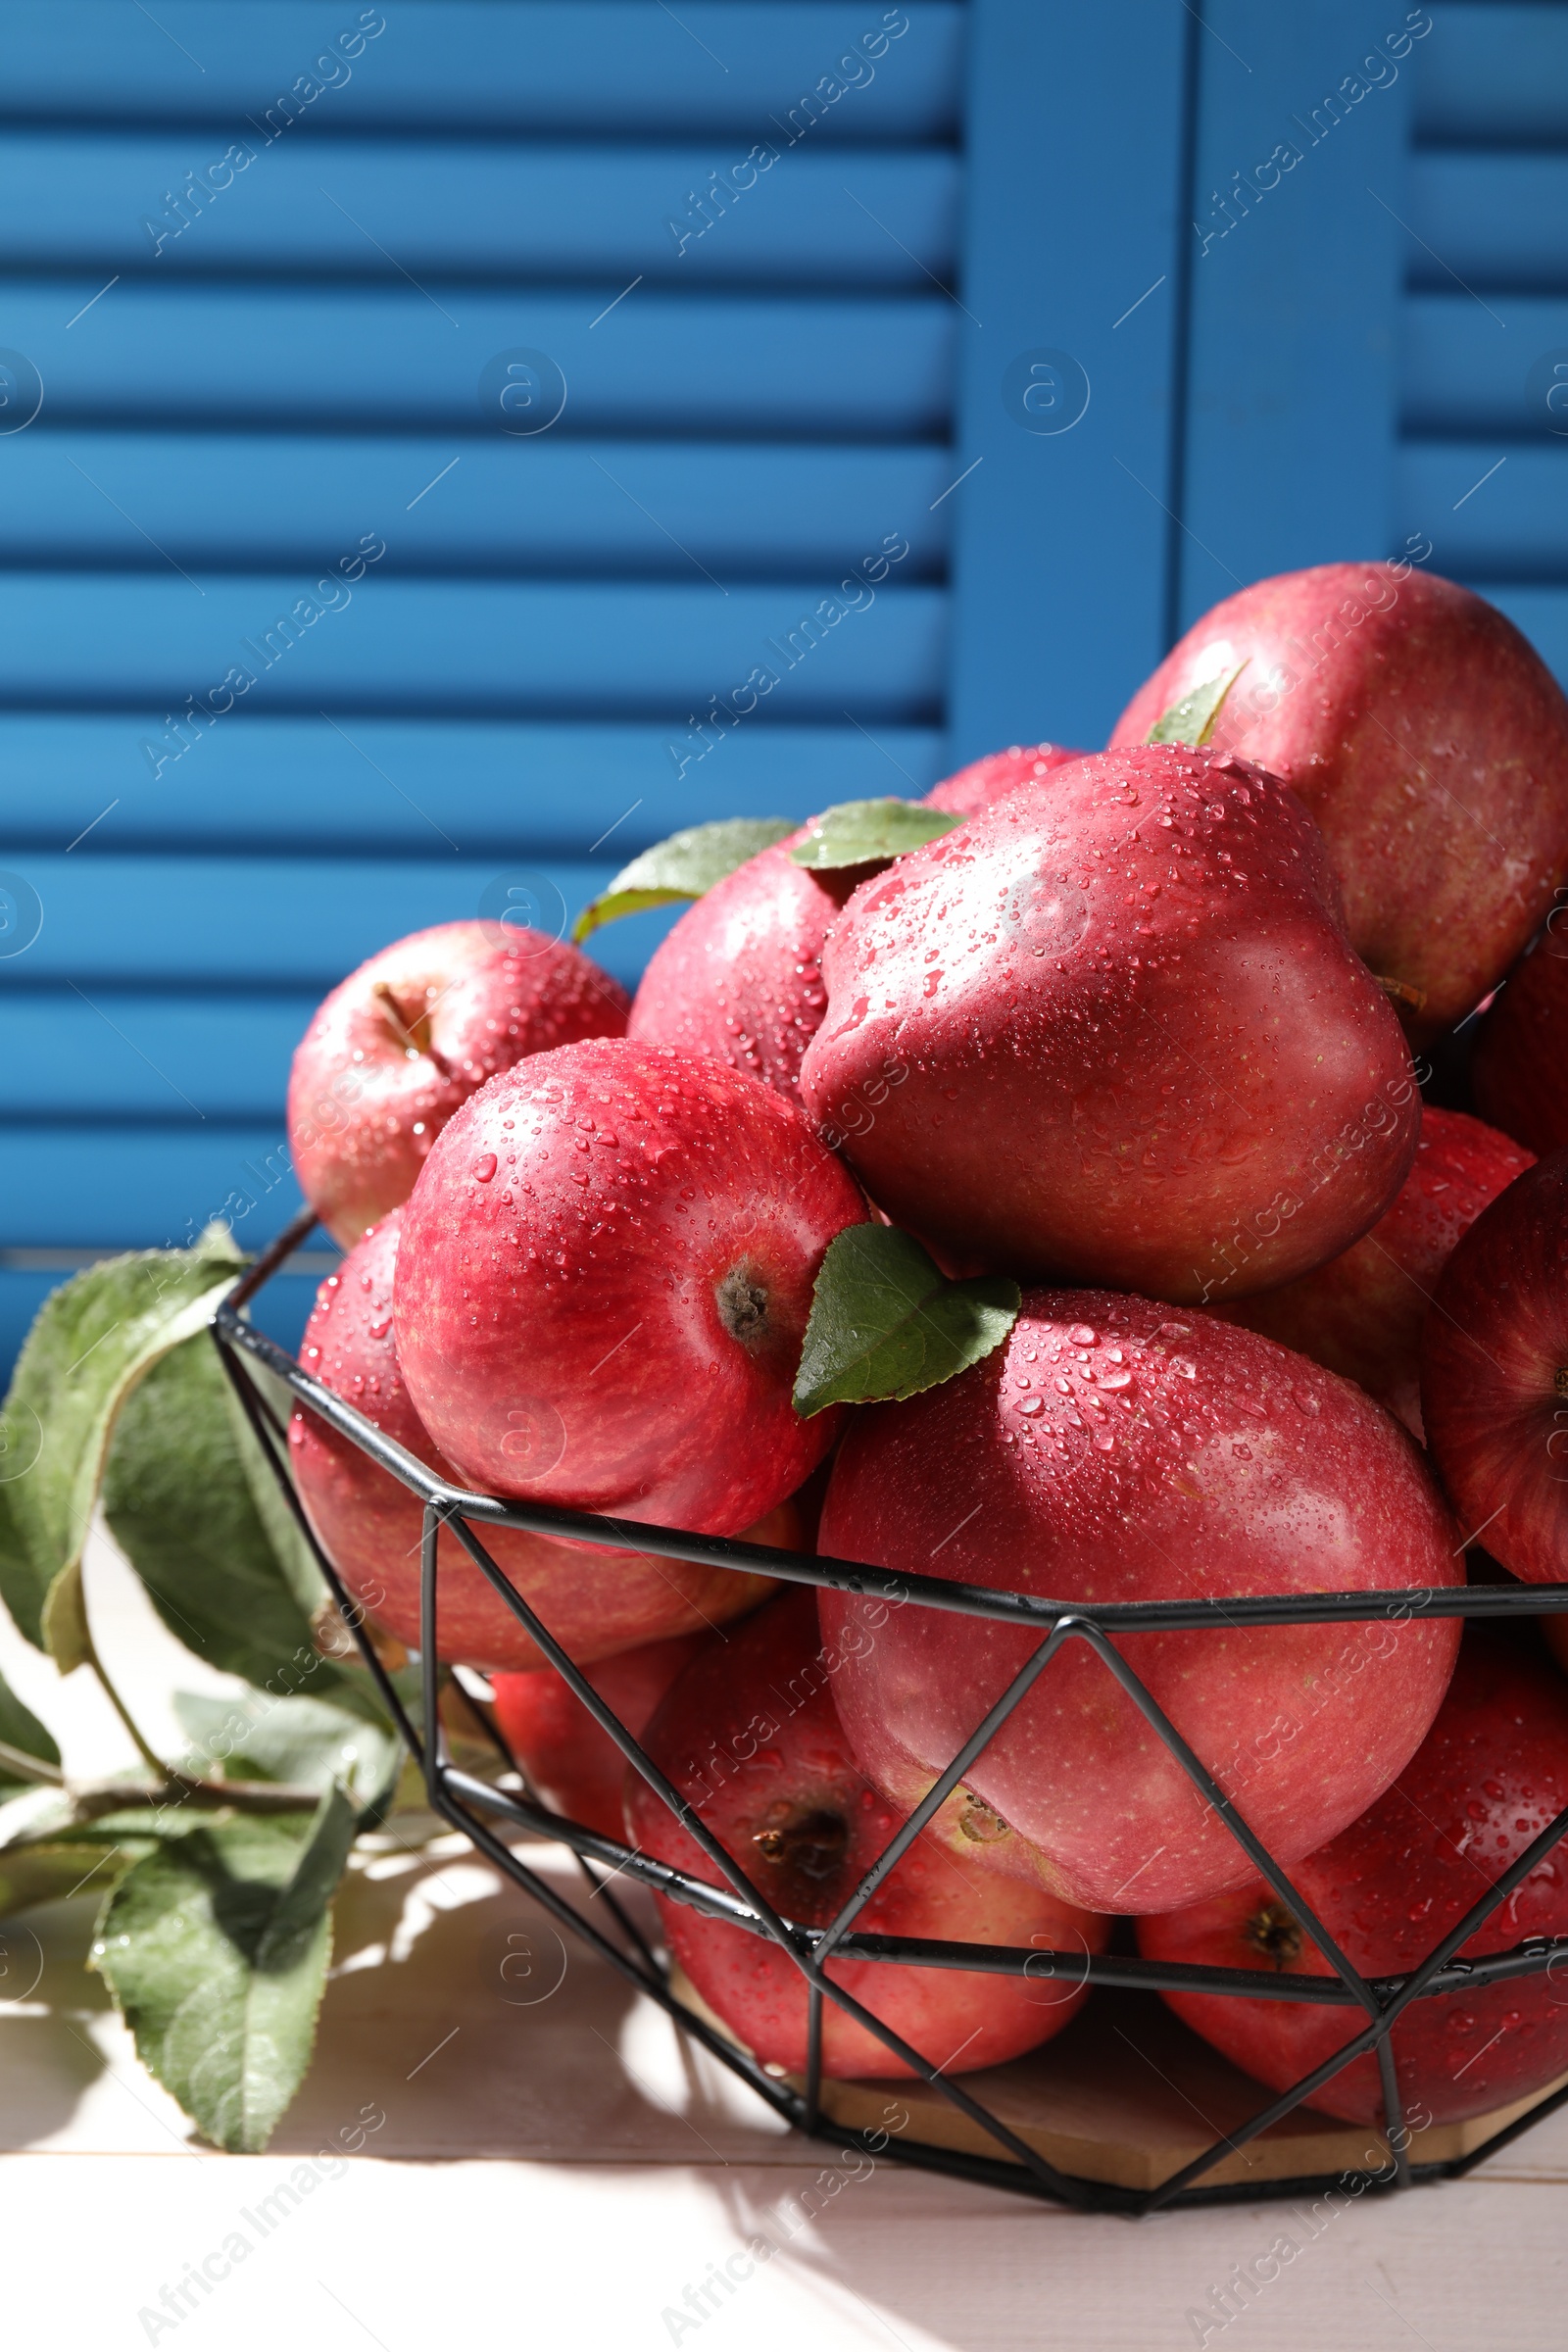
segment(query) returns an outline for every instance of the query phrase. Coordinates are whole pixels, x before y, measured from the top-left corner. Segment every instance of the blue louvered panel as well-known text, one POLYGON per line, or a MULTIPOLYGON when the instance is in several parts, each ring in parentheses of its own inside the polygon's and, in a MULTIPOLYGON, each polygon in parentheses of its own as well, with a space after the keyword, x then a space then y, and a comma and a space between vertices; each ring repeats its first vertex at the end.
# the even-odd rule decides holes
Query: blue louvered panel
POLYGON ((1401 424, 1396 475, 1397 536, 1430 539, 1438 567, 1486 591, 1525 628, 1562 678, 1568 681, 1568 416, 1546 407, 1553 360, 1563 364, 1560 403, 1568 400, 1568 6, 1551 0, 1535 6, 1439 5, 1434 34, 1420 50, 1405 213, 1407 284, 1401 318, 1401 424))
MULTIPOLYGON (((288 1050, 319 989, 398 932, 473 911, 490 881, 531 873, 544 905, 572 908, 621 858, 679 824, 739 810, 796 812, 875 790, 921 791, 941 770, 949 662, 946 582, 960 174, 955 139, 966 10, 933 0, 883 10, 715 1, 386 6, 346 77, 312 63, 360 13, 281 0, 30 0, 0 19, 0 198, 9 219, 0 339, 42 376, 45 408, 31 431, 0 437, 0 863, 39 893, 45 924, 31 950, 0 964, 10 1118, 0 1145, 0 1352, 9 1352, 49 1275, 35 1253, 169 1241, 245 1197, 241 1165, 271 1171, 240 1230, 270 1231, 295 1200, 277 1160, 288 1050), (520 346, 551 354, 568 397, 550 435, 503 437, 478 398, 486 363, 520 346), (276 629, 337 558, 385 540, 385 555, 297 637, 276 629), (711 726, 712 703, 767 661, 781 680, 761 717, 729 733, 711 726), (875 593, 836 618, 821 600, 884 543, 906 549, 875 593), (215 726, 171 721, 239 664, 256 684, 215 726), (760 141, 777 160, 727 205, 710 192, 760 141), (285 129, 274 101, 314 70, 322 86, 285 129), (836 62, 881 44, 874 71, 836 62), (236 142, 253 160, 207 174, 236 142)), ((604 938, 604 959, 630 980, 662 923, 653 916, 604 938)))

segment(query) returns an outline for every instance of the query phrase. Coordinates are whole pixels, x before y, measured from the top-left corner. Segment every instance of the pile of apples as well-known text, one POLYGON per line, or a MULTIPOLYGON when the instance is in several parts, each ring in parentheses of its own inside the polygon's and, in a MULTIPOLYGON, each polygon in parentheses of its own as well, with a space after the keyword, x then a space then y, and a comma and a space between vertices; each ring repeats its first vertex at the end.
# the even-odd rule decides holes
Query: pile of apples
MULTIPOLYGON (((1568 1573, 1568 949, 1551 928, 1568 868, 1568 703, 1524 638, 1476 595, 1402 564, 1330 565, 1258 583, 1214 609, 1139 691, 1101 754, 1044 744, 996 754, 895 811, 896 843, 834 857, 876 804, 826 813, 749 858, 697 897, 653 957, 634 1003, 575 946, 483 922, 446 924, 386 949, 328 997, 295 1056, 289 1122, 303 1188, 348 1255, 318 1292, 302 1363, 443 1479, 490 1494, 1070 1602, 1406 1592, 1364 1621, 1136 1632, 1115 1646, 1363 1976, 1406 1972, 1459 1924, 1568 1803, 1568 1692, 1557 1615, 1492 1628, 1426 1613, 1484 1543, 1484 1578, 1556 1582, 1568 1573), (1016 1300, 958 1368, 867 1378, 854 1402, 802 1398, 808 1330, 855 1326, 835 1270, 894 1229, 939 1303, 976 1291, 1016 1300), (1423 1103, 1427 1051, 1486 1115, 1423 1103)), ((558 1537, 496 1529, 491 1552, 542 1622, 782 1919, 826 1926, 1040 1643, 1030 1627, 558 1537)), ((1080 1955, 1131 1936, 1149 1957, 1314 1976, 1334 1972, 1101 1659, 1072 1641, 1056 1652, 858 1918, 858 1931, 1080 1955)), ((498 1722, 536 1785, 566 1815, 711 1882, 701 1847, 616 1751, 449 1531, 440 1537, 439 1650, 491 1676, 498 1722)), ((834 1959, 822 2058, 835 2076, 985 2068, 1046 2041, 1082 2004, 1071 1968, 1015 1975, 834 1959)), ((1494 2109, 1568 2071, 1568 1987, 1547 1971, 1412 2004, 1393 2036, 1404 2100, 1443 2121, 1494 2109)), ((343 1580, 392 1635, 418 1644, 419 1502, 303 1407, 290 1428, 299 1493, 343 1580)), ((661 1897, 668 1948, 710 2008, 775 2072, 807 2065, 806 1982, 780 1946, 661 1897)), ((1355 2034, 1357 2010, 1172 1992, 1170 2005, 1266 2085, 1283 2089, 1355 2034)), ((1568 1934, 1568 1849, 1543 1850, 1466 1952, 1568 1934)), ((1369 2055, 1314 2094, 1331 2115, 1377 2122, 1383 2094, 1369 2055)))

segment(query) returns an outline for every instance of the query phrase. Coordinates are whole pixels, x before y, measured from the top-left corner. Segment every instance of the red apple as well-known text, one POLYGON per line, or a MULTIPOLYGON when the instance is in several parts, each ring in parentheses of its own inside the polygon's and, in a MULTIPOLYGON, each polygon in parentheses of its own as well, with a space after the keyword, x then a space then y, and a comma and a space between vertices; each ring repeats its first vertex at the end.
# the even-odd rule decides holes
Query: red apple
MULTIPOLYGON (((623 1837, 624 1756, 558 1671, 546 1666, 533 1672, 496 1674, 492 1679, 497 1723, 507 1742, 544 1801, 567 1818, 617 1840, 623 1837)), ((622 1651, 592 1666, 586 1678, 627 1730, 639 1739, 668 1687, 712 1637, 706 1632, 677 1636, 622 1651)))
MULTIPOLYGON (((1516 1640, 1475 1626, 1467 1630, 1451 1688, 1425 1742, 1386 1793, 1360 1818, 1292 1869, 1292 1882, 1365 1979, 1404 1975, 1421 1963, 1568 1802, 1568 1689, 1516 1640)), ((1393 2031, 1401 2101, 1417 2121, 1455 2122, 1524 2097, 1568 2070, 1568 1985, 1544 1975, 1413 2002, 1393 2031)), ((1326 1976, 1336 1973, 1296 1920, 1260 1879, 1194 1909, 1139 1922, 1139 1948, 1151 1960, 1326 1976)), ((1272 2091, 1286 2090, 1356 2035, 1366 2022, 1362 2010, 1242 1997, 1167 1992, 1163 1997, 1188 2024, 1272 2091)), ((1568 1851, 1543 1859, 1460 1950, 1466 1957, 1512 1948, 1528 1936, 1568 1934, 1568 1851)), ((1377 2060, 1368 2051, 1312 2094, 1312 2107, 1350 2122, 1385 2121, 1377 2060)))
MULTIPOLYGON (((715 1622, 757 1603, 769 1588, 765 1580, 623 1550, 559 1541, 516 1530, 480 1528, 480 1541, 576 1663, 715 1622)), ((350 1590, 375 1619, 411 1647, 420 1647, 420 1550, 422 1507, 416 1496, 304 1406, 295 1407, 289 1433, 294 1477, 311 1524, 350 1590)), ((302 1344, 301 1364, 441 1477, 461 1486, 462 1476, 441 1456, 416 1411, 402 1377, 393 1321, 394 1277, 405 1211, 397 1209, 364 1238, 320 1287, 302 1344)), ((539 1668, 542 1653, 451 1532, 439 1536, 438 1642, 443 1657, 481 1667, 539 1668)), ((788 1504, 773 1520, 748 1531, 751 1540, 794 1548, 797 1523, 788 1504)))
MULTIPOLYGON (((1447 1587, 1463 1581, 1442 1496, 1406 1432, 1349 1383, 1248 1331, 1108 1292, 1029 1292, 1008 1341, 965 1373, 907 1400, 857 1410, 835 1461, 818 1540, 820 1554, 1076 1603, 1447 1587)), ((1205 1629, 1118 1635, 1116 1646, 1270 1851, 1287 1860, 1313 1849, 1387 1788, 1427 1732, 1450 1674, 1458 1629, 1448 1620, 1232 1629, 1224 1619, 1205 1629)), ((974 1763, 942 1817, 950 1839, 990 1835, 998 1866, 1036 1871, 1067 1898, 1095 1910, 1171 1909, 1246 1881, 1251 1864, 1088 1644, 1069 1640, 974 1763)), ((823 1591, 823 1635, 847 1653, 834 1695, 858 1761, 895 1806, 916 1804, 1039 1644, 1038 1634, 1003 1623, 823 1591)))
POLYGON ((858 888, 831 933, 824 960, 830 1008, 802 1064, 802 1096, 828 1141, 840 1142, 878 1205, 956 1258, 1201 1300, 1277 1285, 1338 1253, 1377 1220, 1399 1188, 1414 1153, 1420 1103, 1397 1019, 1346 940, 1323 841, 1293 793, 1246 762, 1160 745, 1084 759, 1018 792, 858 888))
POLYGON ((1568 1581, 1568 1152, 1558 1152, 1526 1171, 1479 1217, 1452 1253, 1437 1290, 1423 1344, 1421 1394, 1428 1445, 1465 1532, 1515 1576, 1533 1582, 1568 1581))
MULTIPOLYGON (((832 1699, 840 1660, 820 1640, 810 1592, 783 1594, 721 1642, 710 1643, 666 1694, 644 1739, 646 1749, 777 1913, 798 1925, 830 1924, 905 1819, 866 1785, 845 1741, 832 1699)), ((1000 2063, 1054 2036, 1081 2005, 1083 1991, 1059 1981, 858 1961, 828 1962, 828 1977, 944 2072, 962 2073, 1000 2063)), ((1103 1948, 1109 1924, 989 1868, 973 1848, 963 1857, 921 1835, 858 1915, 857 1932, 1064 1951, 1076 1957, 1103 1948)), ((669 1948, 699 1993, 763 2063, 801 2074, 807 2067, 808 2001, 806 1980, 779 1946, 658 1897, 669 1948)), ((719 1883, 717 1870, 639 1776, 627 1771, 627 1837, 644 1851, 710 1884, 719 1883)), ((914 2071, 829 1999, 823 2006, 823 2066, 829 2077, 901 2077, 914 2071)))
POLYGON ((799 1101, 799 1064, 826 1005, 819 964, 826 933, 857 875, 809 872, 792 863, 788 852, 808 836, 806 827, 754 857, 704 895, 684 913, 650 958, 631 1010, 627 1033, 634 1040, 714 1056, 799 1101))
POLYGON ((924 798, 922 805, 964 817, 979 814, 1025 784, 1037 782, 1061 766, 1088 756, 1085 752, 1048 743, 1026 747, 1017 746, 983 757, 936 785, 924 798))
POLYGON ((1457 1241, 1480 1212, 1535 1159, 1501 1133, 1461 1112, 1428 1106, 1423 1113, 1414 1166, 1388 1213, 1349 1250, 1295 1282, 1216 1311, 1354 1380, 1399 1417, 1418 1440, 1423 1436, 1419 1395, 1421 1336, 1439 1278, 1457 1241))
POLYGON ((539 1052, 581 1038, 622 1036, 629 1006, 623 989, 577 949, 530 930, 477 920, 450 923, 416 933, 377 954, 340 984, 320 1005, 294 1056, 288 1094, 288 1126, 294 1169, 305 1196, 335 1239, 346 1248, 408 1197, 436 1136, 463 1102, 499 1070, 539 1052))
POLYGON ((1476 1101, 1486 1117, 1542 1155, 1568 1147, 1568 922, 1548 929, 1498 995, 1482 1023, 1471 1066, 1476 1101))
POLYGON ((722 1535, 735 1535, 791 1494, 832 1446, 835 1415, 802 1421, 791 1398, 816 1275, 831 1239, 868 1214, 858 1188, 782 1094, 712 1059, 628 1041, 584 1041, 501 1074, 461 1108, 433 1146, 406 1211, 394 1292, 400 1359, 413 1402, 439 1448, 484 1491, 722 1535))
POLYGON ((1298 792, 1323 829, 1344 891, 1350 941, 1372 969, 1406 991, 1407 1025, 1418 1042, 1434 1038, 1472 1009, 1525 948, 1568 867, 1568 703, 1539 655, 1502 613, 1464 588, 1398 564, 1335 564, 1266 579, 1218 604, 1190 630, 1127 707, 1112 735, 1113 746, 1141 743, 1161 713, 1200 684, 1246 662, 1215 726, 1214 743, 1280 775, 1298 792))

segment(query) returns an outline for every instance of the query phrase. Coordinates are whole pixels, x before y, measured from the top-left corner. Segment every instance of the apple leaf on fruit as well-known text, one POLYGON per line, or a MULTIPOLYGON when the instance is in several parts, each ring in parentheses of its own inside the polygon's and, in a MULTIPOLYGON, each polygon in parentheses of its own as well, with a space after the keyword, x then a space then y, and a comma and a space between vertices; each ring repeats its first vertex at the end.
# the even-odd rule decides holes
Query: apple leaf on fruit
POLYGON ((225 1230, 214 1229, 191 1250, 138 1252, 103 1261, 73 1278, 47 1298, 26 1338, 0 1419, 6 1458, 14 1464, 32 1451, 25 1468, 12 1468, 5 1488, 16 1548, 0 1534, 0 1592, 24 1637, 36 1646, 51 1646, 63 1672, 82 1662, 79 1608, 66 1604, 51 1613, 59 1630, 48 1643, 45 1619, 52 1590, 69 1602, 117 1418, 138 1382, 163 1355, 205 1326, 243 1262, 225 1230))
POLYGON ((260 1510, 242 1446, 258 1443, 232 1405, 230 1387, 216 1348, 204 1331, 164 1356, 128 1397, 120 1416, 103 1481, 103 1503, 111 1532, 172 1633, 206 1663, 262 1685, 315 1696, 337 1690, 342 1670, 317 1653, 306 1601, 260 1510))
POLYGON ((1248 663, 1244 662, 1198 686, 1163 713, 1145 739, 1150 744, 1180 744, 1200 749, 1208 743, 1225 700, 1248 663))
POLYGON ((613 919, 682 900, 697 900, 762 850, 772 847, 797 829, 794 821, 780 818, 732 818, 684 829, 639 855, 616 875, 606 891, 587 906, 572 926, 571 941, 580 945, 594 930, 613 919))
POLYGON ((789 852, 790 861, 808 870, 822 871, 892 862, 897 857, 952 830, 964 820, 960 817, 891 797, 840 804, 812 820, 805 840, 789 852))
POLYGON ((357 1808, 338 1787, 331 1788, 314 1817, 228 1818, 193 1830, 136 1862, 120 1882, 101 1913, 92 1957, 133 2032, 139 2057, 216 2145, 236 2152, 258 2152, 293 2098, 310 2061, 331 1941, 329 1905, 355 1835, 357 1808))
POLYGON ((817 1277, 794 1396, 796 1412, 807 1418, 833 1404, 906 1398, 948 1380, 984 1358, 1008 1335, 1021 1305, 1021 1289, 1011 1278, 998 1275, 955 1281, 945 1277, 920 1243, 895 1228, 868 1223, 847 1228, 830 1245, 817 1277))

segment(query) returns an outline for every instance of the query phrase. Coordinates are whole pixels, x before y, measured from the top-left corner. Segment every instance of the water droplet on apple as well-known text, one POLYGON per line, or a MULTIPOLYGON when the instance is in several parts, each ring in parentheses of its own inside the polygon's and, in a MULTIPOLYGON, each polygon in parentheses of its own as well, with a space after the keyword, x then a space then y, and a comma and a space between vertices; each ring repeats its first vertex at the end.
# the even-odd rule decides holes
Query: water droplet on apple
POLYGON ((480 1183, 488 1183, 494 1178, 498 1164, 497 1154, 486 1152, 475 1163, 472 1172, 474 1179, 480 1183))

